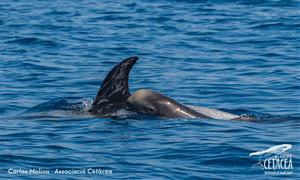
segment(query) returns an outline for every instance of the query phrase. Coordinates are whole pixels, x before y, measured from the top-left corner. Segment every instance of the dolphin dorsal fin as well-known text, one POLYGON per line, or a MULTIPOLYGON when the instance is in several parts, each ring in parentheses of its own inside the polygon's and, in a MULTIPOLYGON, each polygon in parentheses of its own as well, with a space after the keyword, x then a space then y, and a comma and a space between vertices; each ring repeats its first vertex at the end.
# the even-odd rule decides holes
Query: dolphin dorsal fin
POLYGON ((128 84, 128 80, 129 74, 131 69, 138 59, 135 55, 134 57, 130 57, 117 64, 107 75, 103 81, 101 86, 93 103, 92 108, 88 111, 93 114, 101 116, 109 116, 119 110, 127 107, 126 101, 130 94, 128 84))

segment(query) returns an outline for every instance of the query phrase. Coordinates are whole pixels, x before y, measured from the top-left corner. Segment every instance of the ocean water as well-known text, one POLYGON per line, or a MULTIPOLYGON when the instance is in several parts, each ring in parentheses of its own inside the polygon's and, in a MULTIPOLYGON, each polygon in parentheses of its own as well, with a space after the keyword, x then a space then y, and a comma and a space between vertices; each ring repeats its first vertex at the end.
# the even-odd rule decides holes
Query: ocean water
MULTIPOLYGON (((162 0, 146 1, 101 1, 91 0, 75 1, 67 0, 37 1, 6 0, 0 2, 0 175, 0 179, 251 179, 299 179, 300 95, 300 22, 299 1, 279 0, 247 1, 191 1, 162 0), (149 88, 171 97, 184 104, 221 109, 238 114, 252 114, 258 118, 259 122, 230 121, 206 119, 173 119, 146 117, 125 117, 117 119, 94 117, 84 112, 91 104, 106 73, 121 60, 134 55, 141 57, 130 73, 130 88, 132 92, 140 88, 149 88), (258 156, 248 156, 251 153, 282 144, 293 145, 278 158, 291 160, 294 167, 266 169, 252 167, 260 161, 258 156), (70 108, 67 103, 76 103, 70 108), (24 113, 31 108, 31 113, 24 113)), ((267 162, 268 167, 277 163, 267 162)), ((260 156, 263 161, 267 156, 260 156)))

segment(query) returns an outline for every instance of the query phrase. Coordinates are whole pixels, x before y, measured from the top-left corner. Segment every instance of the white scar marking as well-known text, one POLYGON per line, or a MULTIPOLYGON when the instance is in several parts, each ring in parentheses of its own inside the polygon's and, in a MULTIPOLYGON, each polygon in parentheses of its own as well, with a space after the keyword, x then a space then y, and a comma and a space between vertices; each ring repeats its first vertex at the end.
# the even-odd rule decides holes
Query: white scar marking
POLYGON ((176 112, 177 111, 187 116, 188 117, 192 118, 196 118, 197 117, 193 116, 186 112, 181 110, 180 108, 176 108, 176 112))
POLYGON ((215 109, 208 108, 199 106, 188 106, 200 113, 212 118, 217 119, 231 120, 232 119, 239 118, 240 116, 233 114, 222 111, 215 109))

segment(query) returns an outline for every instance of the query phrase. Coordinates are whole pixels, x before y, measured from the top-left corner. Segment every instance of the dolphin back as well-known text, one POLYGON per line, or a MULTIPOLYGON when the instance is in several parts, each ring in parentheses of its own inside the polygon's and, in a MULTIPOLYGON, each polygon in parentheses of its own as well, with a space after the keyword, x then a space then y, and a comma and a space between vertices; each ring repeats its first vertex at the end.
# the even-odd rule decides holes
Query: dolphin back
POLYGON ((103 81, 101 86, 94 101, 91 109, 89 109, 89 112, 95 115, 105 117, 112 117, 117 111, 122 109, 127 108, 127 104, 126 100, 130 95, 128 84, 128 79, 130 71, 138 59, 138 57, 129 57, 116 65, 107 75, 103 81))

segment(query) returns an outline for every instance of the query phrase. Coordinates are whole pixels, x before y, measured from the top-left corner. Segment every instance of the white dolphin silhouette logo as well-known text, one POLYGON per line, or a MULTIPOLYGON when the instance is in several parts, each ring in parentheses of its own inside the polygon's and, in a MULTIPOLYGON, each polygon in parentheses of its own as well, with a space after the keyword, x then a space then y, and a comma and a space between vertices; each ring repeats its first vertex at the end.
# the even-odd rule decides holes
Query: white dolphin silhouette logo
POLYGON ((260 167, 262 169, 264 169, 263 161, 264 163, 263 157, 267 157, 267 159, 270 159, 275 157, 288 150, 292 148, 292 145, 290 144, 280 144, 282 145, 278 145, 268 148, 268 149, 255 152, 249 154, 249 156, 260 156, 259 161, 259 162, 251 166, 251 168, 260 167), (269 154, 271 155, 268 155, 269 154))
POLYGON ((292 145, 290 144, 280 144, 282 145, 278 145, 268 148, 268 149, 255 152, 249 154, 249 156, 254 156, 266 154, 266 153, 275 154, 277 155, 282 153, 292 148, 292 145))

